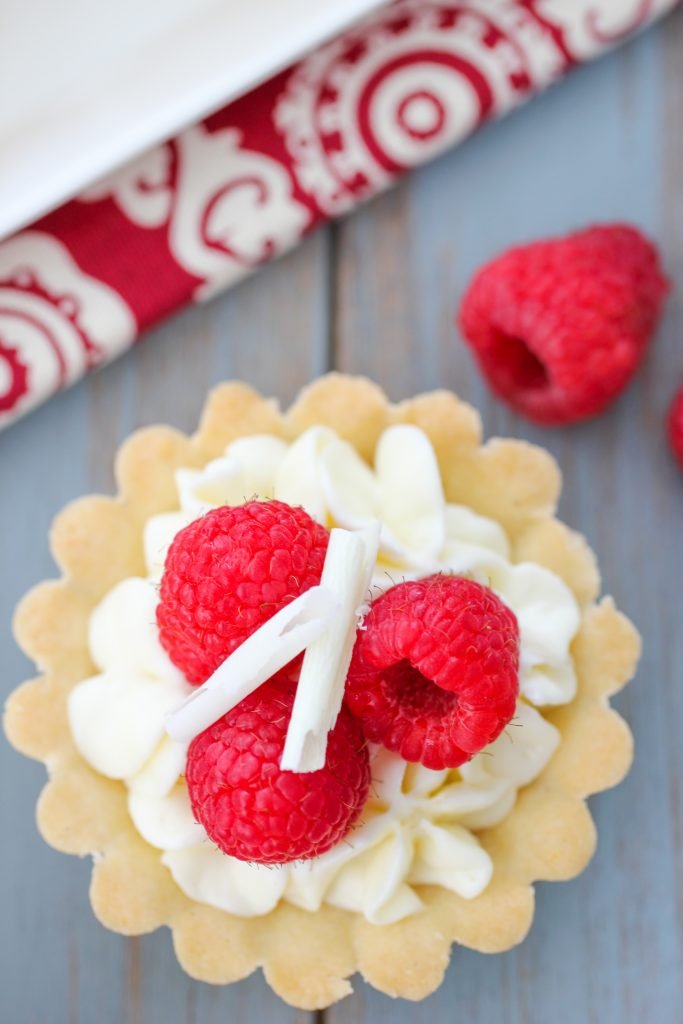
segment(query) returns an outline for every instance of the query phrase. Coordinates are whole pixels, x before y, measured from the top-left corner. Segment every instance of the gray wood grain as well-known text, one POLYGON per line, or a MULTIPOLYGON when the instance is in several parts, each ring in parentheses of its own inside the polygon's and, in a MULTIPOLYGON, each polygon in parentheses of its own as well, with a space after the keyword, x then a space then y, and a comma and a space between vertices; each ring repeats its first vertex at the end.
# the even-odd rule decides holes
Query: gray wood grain
MULTIPOLYGON (((112 456, 118 444, 135 426, 162 420, 192 430, 207 388, 220 379, 241 377, 288 402, 301 384, 335 362, 342 369, 373 375, 395 399, 435 385, 450 387, 482 409, 486 434, 510 434, 539 442, 554 451, 566 475, 561 515, 586 534, 599 555, 606 587, 644 632, 645 654, 637 680, 617 702, 635 732, 638 760, 621 788, 591 801, 601 837, 598 854, 585 875, 570 884, 538 886, 537 921, 521 949, 493 958, 457 949, 442 989, 422 1004, 395 1003, 356 981, 356 994, 324 1015, 329 1024, 452 1022, 523 1024, 679 1022, 683 1003, 683 805, 682 801, 683 633, 680 629, 683 479, 664 448, 661 421, 677 376, 683 379, 683 298, 673 296, 664 328, 636 384, 602 419, 571 430, 534 429, 492 399, 452 326, 453 312, 472 272, 481 262, 515 241, 574 228, 592 220, 628 219, 639 223, 661 242, 671 276, 683 284, 683 14, 594 66, 579 70, 562 86, 404 182, 398 188, 208 306, 188 311, 160 328, 127 356, 0 436, 0 642, 3 695, 31 670, 10 639, 9 621, 14 603, 29 585, 53 573, 45 539, 50 520, 65 502, 84 492, 112 490, 112 456)), ((252 1020, 280 1024, 312 1020, 281 1005, 257 975, 225 990, 191 982, 176 967, 167 932, 129 941, 110 934, 93 921, 87 898, 89 864, 51 852, 36 834, 33 808, 44 770, 0 745, 0 814, 5 825, 1 849, 0 1018, 4 1024, 206 1024, 252 1020)))

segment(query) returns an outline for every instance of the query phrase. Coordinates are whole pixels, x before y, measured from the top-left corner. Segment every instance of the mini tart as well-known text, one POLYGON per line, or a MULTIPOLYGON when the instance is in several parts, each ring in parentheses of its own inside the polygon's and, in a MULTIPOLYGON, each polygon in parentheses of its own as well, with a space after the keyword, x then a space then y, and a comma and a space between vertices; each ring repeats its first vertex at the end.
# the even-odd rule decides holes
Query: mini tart
POLYGON ((197 433, 191 439, 168 427, 149 427, 134 434, 121 448, 116 463, 118 497, 88 496, 67 506, 52 525, 51 547, 63 578, 38 585, 19 603, 14 624, 17 641, 43 674, 19 687, 8 699, 4 728, 10 741, 21 753, 44 762, 50 778, 38 801, 38 826, 47 843, 64 852, 95 857, 90 893, 94 914, 108 929, 134 936, 168 925, 180 965, 194 978, 216 984, 232 983, 261 967, 270 986, 289 1004, 304 1009, 323 1009, 351 992, 350 976, 357 972, 386 995, 421 1000, 442 982, 453 942, 487 953, 506 951, 526 937, 534 913, 534 881, 571 879, 585 868, 596 846, 595 827, 585 802, 589 795, 616 785, 628 771, 632 756, 631 733, 608 701, 633 675, 641 647, 636 630, 607 597, 596 603, 600 582, 595 560, 584 539, 553 517, 561 485, 559 470, 548 452, 521 441, 493 439, 482 446, 478 413, 444 390, 391 406, 381 391, 366 379, 330 374, 307 387, 287 412, 241 383, 226 383, 211 392, 197 433), (468 901, 440 887, 419 887, 426 910, 388 926, 371 925, 363 916, 325 906, 313 914, 283 902, 268 916, 244 919, 190 900, 179 890, 156 850, 142 840, 128 816, 125 785, 100 776, 83 761, 75 749, 67 719, 67 693, 95 670, 88 653, 87 628, 92 607, 122 578, 144 574, 143 525, 150 516, 178 507, 173 474, 178 467, 202 467, 239 436, 265 432, 291 441, 312 425, 329 425, 370 461, 381 430, 397 422, 418 425, 430 437, 439 462, 446 496, 500 522, 510 538, 513 561, 531 560, 552 570, 571 588, 581 608, 581 625, 572 647, 579 691, 572 703, 545 713, 562 734, 558 750, 539 778, 521 791, 513 809, 499 825, 476 833, 494 862, 494 877, 482 895, 468 901))

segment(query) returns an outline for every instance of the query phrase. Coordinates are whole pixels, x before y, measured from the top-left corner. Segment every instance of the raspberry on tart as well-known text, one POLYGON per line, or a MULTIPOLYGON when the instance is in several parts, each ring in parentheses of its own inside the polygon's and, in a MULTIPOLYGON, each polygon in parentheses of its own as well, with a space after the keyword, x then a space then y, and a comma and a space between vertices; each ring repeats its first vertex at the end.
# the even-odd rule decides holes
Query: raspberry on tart
POLYGON ((557 425, 581 420, 601 412, 629 383, 647 350, 659 320, 669 284, 662 271, 656 247, 635 228, 618 224, 595 226, 560 239, 545 240, 509 249, 478 271, 463 298, 458 319, 463 334, 493 390, 521 414, 540 424, 557 425))
POLYGON ((435 575, 421 580, 397 584, 374 601, 357 639, 346 685, 346 701, 350 710, 361 720, 366 737, 401 755, 406 761, 419 762, 431 769, 456 768, 497 738, 514 715, 519 686, 519 630, 515 614, 488 588, 464 577, 435 575))
POLYGON ((161 583, 157 619, 160 642, 173 662, 192 684, 201 685, 240 644, 274 614, 309 588, 319 583, 329 538, 328 530, 315 522, 302 508, 272 500, 251 502, 235 507, 224 506, 214 509, 179 532, 170 546, 161 583))
POLYGON ((355 824, 366 801, 370 782, 369 756, 360 723, 343 707, 328 740, 325 767, 315 772, 301 773, 282 771, 279 766, 295 695, 296 683, 283 672, 266 683, 202 733, 191 743, 187 758, 186 779, 193 812, 215 844, 227 854, 244 861, 266 864, 278 864, 317 857, 342 840, 355 824))

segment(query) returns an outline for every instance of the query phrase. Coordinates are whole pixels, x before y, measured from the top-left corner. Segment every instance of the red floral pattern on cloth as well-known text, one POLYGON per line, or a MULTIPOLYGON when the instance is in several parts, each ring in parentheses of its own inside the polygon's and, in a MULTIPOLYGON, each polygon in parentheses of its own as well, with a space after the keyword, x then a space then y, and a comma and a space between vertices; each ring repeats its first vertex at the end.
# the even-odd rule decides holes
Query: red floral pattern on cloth
POLYGON ((390 185, 397 176, 459 142, 489 118, 501 116, 584 61, 594 57, 677 5, 676 0, 429 0, 397 0, 344 35, 169 141, 156 147, 0 245, 0 428, 132 345, 146 328, 185 304, 202 300, 228 286, 263 262, 288 249, 324 220, 345 212, 390 185))

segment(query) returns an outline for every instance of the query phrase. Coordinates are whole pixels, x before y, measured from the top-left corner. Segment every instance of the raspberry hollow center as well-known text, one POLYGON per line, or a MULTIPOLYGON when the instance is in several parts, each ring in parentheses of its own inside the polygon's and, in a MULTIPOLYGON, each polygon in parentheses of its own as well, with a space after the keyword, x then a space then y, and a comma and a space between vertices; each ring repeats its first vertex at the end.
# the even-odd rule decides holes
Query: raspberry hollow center
POLYGON ((509 376, 511 383, 517 388, 527 390, 537 390, 546 388, 551 383, 546 367, 538 358, 523 339, 507 334, 503 331, 496 331, 496 339, 493 352, 493 358, 502 365, 509 376))
POLYGON ((429 769, 457 768, 495 739, 513 716, 519 689, 519 627, 514 614, 491 589, 464 577, 437 574, 395 585, 374 601, 357 640, 346 683, 346 701, 351 712, 361 719, 366 737, 401 755, 406 761, 419 762, 429 769))
POLYGON ((427 719, 441 719, 451 714, 458 704, 457 694, 440 687, 414 667, 407 658, 382 671, 385 687, 390 690, 403 708, 405 714, 413 718, 423 716, 427 719))

